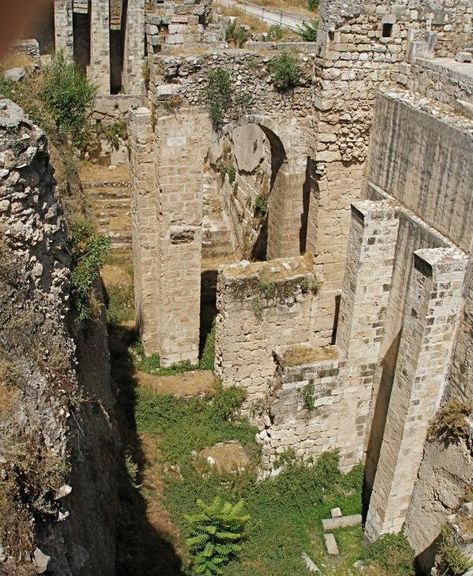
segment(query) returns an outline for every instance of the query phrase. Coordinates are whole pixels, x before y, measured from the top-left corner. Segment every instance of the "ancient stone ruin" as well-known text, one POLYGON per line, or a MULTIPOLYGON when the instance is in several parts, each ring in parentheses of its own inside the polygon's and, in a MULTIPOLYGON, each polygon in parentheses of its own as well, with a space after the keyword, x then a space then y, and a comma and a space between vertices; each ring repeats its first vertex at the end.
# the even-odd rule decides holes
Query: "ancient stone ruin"
MULTIPOLYGON (((473 480, 471 414, 465 437, 446 444, 432 433, 432 426, 453 399, 471 406, 473 395, 473 7, 470 0, 321 1, 317 42, 290 46, 298 76, 291 86, 278 86, 271 66, 287 49, 287 45, 250 41, 242 48, 229 48, 224 37, 225 24, 206 0, 146 3, 142 0, 56 0, 48 22, 37 36, 40 53, 61 49, 98 87, 96 118, 127 118, 131 198, 131 220, 136 322, 146 354, 159 354, 161 366, 198 362, 203 308, 212 309, 216 321, 215 370, 224 387, 237 386, 246 392, 243 411, 257 427, 263 468, 269 471, 288 449, 305 460, 338 449, 341 469, 348 471, 361 461, 364 465, 364 534, 367 541, 404 530, 424 574, 430 573, 441 528, 452 514, 471 515, 471 505, 461 508, 463 494, 473 480), (227 74, 227 92, 215 84, 222 70, 227 74)), ((15 166, 2 161, 0 219, 12 234, 27 200, 15 196, 15 166)), ((23 254, 31 281, 62 303, 61 268, 51 277, 48 251, 38 250, 34 257, 23 254)), ((59 220, 50 234, 61 235, 59 220)), ((471 552, 459 534, 463 549, 471 552)))

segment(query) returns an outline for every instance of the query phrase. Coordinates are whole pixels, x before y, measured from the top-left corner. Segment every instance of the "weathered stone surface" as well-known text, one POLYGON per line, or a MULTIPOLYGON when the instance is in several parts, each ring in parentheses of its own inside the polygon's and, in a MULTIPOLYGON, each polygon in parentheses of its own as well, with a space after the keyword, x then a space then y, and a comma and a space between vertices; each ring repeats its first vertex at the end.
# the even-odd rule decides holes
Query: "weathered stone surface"
POLYGON ((332 533, 327 533, 329 534, 324 534, 324 540, 327 552, 329 555, 333 555, 338 556, 339 554, 338 546, 335 537, 332 533))
POLYGON ((324 531, 333 530, 339 528, 347 527, 356 525, 361 524, 362 518, 360 514, 356 514, 354 515, 344 516, 322 520, 322 524, 324 531))

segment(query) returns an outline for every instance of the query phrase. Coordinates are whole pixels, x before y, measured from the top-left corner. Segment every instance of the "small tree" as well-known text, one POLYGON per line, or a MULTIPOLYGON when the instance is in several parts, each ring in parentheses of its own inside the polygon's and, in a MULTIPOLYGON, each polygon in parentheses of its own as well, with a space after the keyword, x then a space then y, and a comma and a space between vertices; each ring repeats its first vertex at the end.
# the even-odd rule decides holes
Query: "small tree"
POLYGON ((54 55, 51 63, 45 69, 41 84, 41 97, 53 117, 57 130, 71 137, 75 145, 81 148, 85 145, 85 140, 87 136, 88 116, 94 102, 96 94, 96 89, 79 71, 74 64, 66 61, 64 55, 60 52, 54 55))
POLYGON ((194 553, 194 562, 193 571, 195 575, 211 576, 223 574, 222 567, 239 554, 241 547, 238 542, 242 540, 244 527, 249 520, 251 516, 243 514, 244 501, 242 500, 235 504, 223 501, 220 497, 216 497, 211 504, 206 504, 201 500, 197 500, 197 505, 200 510, 198 514, 188 515, 185 518, 190 527, 190 536, 187 540, 187 544, 194 553))
POLYGON ((297 57, 284 50, 280 55, 270 61, 268 65, 268 70, 277 89, 281 91, 285 91, 293 87, 297 84, 300 75, 297 63, 297 57))

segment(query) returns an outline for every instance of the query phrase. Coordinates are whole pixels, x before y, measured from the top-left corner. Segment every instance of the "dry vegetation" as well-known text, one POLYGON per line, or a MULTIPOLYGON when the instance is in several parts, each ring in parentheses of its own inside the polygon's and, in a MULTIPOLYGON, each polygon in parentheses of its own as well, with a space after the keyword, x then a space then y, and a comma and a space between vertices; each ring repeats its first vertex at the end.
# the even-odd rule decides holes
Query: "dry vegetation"
POLYGON ((327 360, 332 360, 336 359, 338 354, 336 346, 329 346, 316 348, 312 348, 301 346, 297 346, 285 351, 281 359, 282 364, 289 367, 312 363, 327 360))

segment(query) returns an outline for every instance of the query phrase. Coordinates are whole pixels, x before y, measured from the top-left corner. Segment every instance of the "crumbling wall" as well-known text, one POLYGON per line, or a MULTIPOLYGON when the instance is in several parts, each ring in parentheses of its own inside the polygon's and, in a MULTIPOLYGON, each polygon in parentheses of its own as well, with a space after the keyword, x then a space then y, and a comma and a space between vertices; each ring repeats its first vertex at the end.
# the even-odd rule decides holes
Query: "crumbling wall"
POLYGON ((81 574, 114 575, 117 454, 105 321, 89 325, 86 330, 76 324, 70 328, 69 299, 69 257, 66 245, 67 234, 49 160, 46 138, 24 115, 20 108, 7 100, 0 100, 0 324, 1 404, 0 433, 0 550, 0 572, 7 574, 18 574, 22 568, 18 563, 29 565, 33 573, 48 573, 59 576, 75 576, 81 574))
POLYGON ((308 357, 297 360, 297 365, 293 366, 285 360, 283 353, 277 357, 278 370, 262 406, 263 426, 257 437, 262 446, 262 465, 268 467, 274 465, 280 455, 289 450, 294 451, 295 455, 303 458, 316 457, 328 450, 339 448, 337 441, 342 406, 341 402, 345 380, 341 376, 345 362, 336 358, 337 349, 319 349, 321 359, 316 361, 318 351, 301 347, 292 351, 308 357))
POLYGON ((273 352, 277 346, 303 344, 311 341, 311 320, 316 288, 315 278, 311 270, 311 260, 305 257, 251 263, 247 262, 221 267, 219 271, 217 292, 216 357, 216 372, 222 379, 224 385, 235 385, 243 387, 247 393, 246 402, 250 405, 264 398, 275 371, 273 352))

